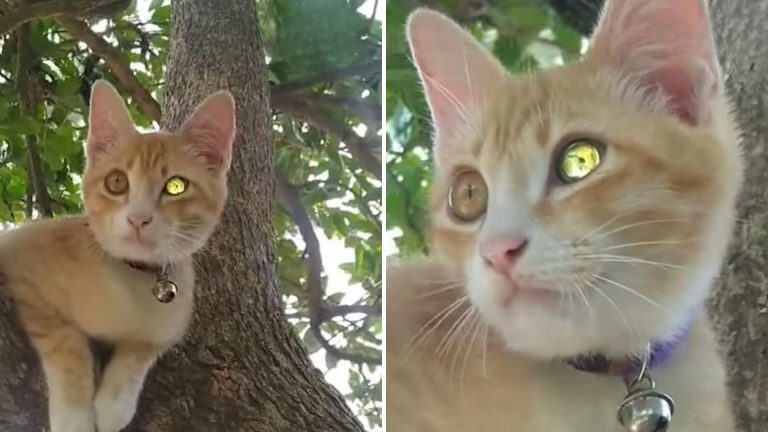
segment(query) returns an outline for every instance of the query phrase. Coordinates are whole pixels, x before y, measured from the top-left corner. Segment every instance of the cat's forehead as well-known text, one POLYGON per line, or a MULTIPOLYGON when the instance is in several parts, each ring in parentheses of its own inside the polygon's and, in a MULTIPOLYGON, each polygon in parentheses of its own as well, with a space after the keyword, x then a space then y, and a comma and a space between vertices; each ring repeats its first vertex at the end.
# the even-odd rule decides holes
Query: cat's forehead
POLYGON ((549 152, 563 140, 576 135, 608 136, 631 127, 635 112, 632 102, 623 97, 620 89, 613 89, 607 78, 579 66, 554 69, 534 74, 526 74, 511 76, 492 93, 484 107, 481 131, 474 143, 473 156, 500 163, 509 156, 516 160, 524 160, 533 153, 549 152))
POLYGON ((554 103, 552 89, 544 77, 532 75, 519 77, 512 77, 495 91, 485 107, 481 126, 472 147, 473 156, 480 161, 492 165, 521 163, 521 169, 526 170, 526 161, 532 153, 540 151, 550 143, 554 103))
POLYGON ((187 158, 182 145, 178 138, 172 135, 159 132, 138 135, 129 142, 125 143, 115 150, 113 161, 122 166, 125 170, 143 173, 160 173, 165 174, 170 168, 183 162, 187 158))

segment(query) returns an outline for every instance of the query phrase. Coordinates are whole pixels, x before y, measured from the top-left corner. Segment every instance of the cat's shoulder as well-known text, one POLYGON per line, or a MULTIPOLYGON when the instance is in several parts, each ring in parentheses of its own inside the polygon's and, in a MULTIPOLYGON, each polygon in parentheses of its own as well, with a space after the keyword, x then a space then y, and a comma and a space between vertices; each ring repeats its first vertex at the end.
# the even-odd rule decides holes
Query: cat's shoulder
POLYGON ((11 242, 18 246, 25 244, 32 244, 36 245, 42 242, 52 244, 78 242, 87 240, 92 236, 88 227, 88 219, 84 216, 71 216, 59 218, 46 218, 28 222, 3 232, 0 236, 0 244, 6 244, 11 242))

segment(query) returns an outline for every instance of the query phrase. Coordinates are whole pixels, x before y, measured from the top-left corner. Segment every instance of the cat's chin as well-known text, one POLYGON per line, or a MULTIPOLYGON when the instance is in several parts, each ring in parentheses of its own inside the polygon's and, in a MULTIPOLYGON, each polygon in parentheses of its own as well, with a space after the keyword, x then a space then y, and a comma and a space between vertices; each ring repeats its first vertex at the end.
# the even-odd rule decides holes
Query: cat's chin
POLYGON ((561 358, 588 352, 594 344, 593 336, 595 322, 587 322, 592 317, 572 315, 564 306, 568 304, 568 298, 559 288, 542 285, 524 285, 512 282, 491 272, 483 271, 479 268, 477 272, 469 272, 467 290, 472 303, 497 336, 501 339, 508 350, 534 358, 545 360, 561 358))
POLYGON ((149 264, 162 265, 179 261, 190 255, 184 254, 173 254, 163 248, 156 242, 149 244, 142 244, 137 242, 114 239, 115 240, 102 242, 102 248, 110 255, 115 258, 123 260, 141 262, 149 264))

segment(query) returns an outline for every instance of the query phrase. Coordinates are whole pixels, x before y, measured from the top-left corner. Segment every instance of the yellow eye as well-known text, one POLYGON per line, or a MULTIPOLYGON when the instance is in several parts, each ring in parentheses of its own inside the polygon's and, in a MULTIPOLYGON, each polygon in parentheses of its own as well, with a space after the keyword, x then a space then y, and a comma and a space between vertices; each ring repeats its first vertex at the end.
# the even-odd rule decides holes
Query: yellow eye
POLYGON ((462 221, 469 222, 476 220, 485 214, 487 206, 488 196, 488 192, 486 184, 481 174, 476 171, 464 171, 455 178, 449 191, 448 200, 448 206, 453 216, 462 221))
POLYGON ((116 195, 121 195, 128 191, 129 186, 129 182, 126 173, 120 170, 113 170, 105 177, 104 182, 105 189, 110 193, 116 195))
POLYGON ((572 183, 584 178, 597 168, 601 162, 601 152, 599 147, 595 144, 591 142, 583 140, 577 140, 567 145, 560 155, 557 164, 557 172, 559 179, 565 183, 572 183))
POLYGON ((172 196, 176 196, 180 195, 186 191, 188 185, 188 181, 182 177, 178 176, 174 176, 167 180, 166 185, 165 183, 164 193, 172 196))

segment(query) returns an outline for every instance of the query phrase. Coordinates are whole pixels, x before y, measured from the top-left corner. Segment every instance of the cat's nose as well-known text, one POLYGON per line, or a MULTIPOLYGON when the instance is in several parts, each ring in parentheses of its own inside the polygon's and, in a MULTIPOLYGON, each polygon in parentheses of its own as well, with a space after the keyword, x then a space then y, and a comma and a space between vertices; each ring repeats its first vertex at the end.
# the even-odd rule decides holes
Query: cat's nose
POLYGON ((480 252, 486 264, 502 275, 508 278, 511 271, 522 254, 528 242, 524 236, 519 234, 503 234, 481 241, 480 246, 480 252))
POLYGON ((152 222, 152 215, 144 215, 138 214, 140 215, 131 215, 127 217, 127 220, 131 226, 138 230, 148 225, 152 222))

